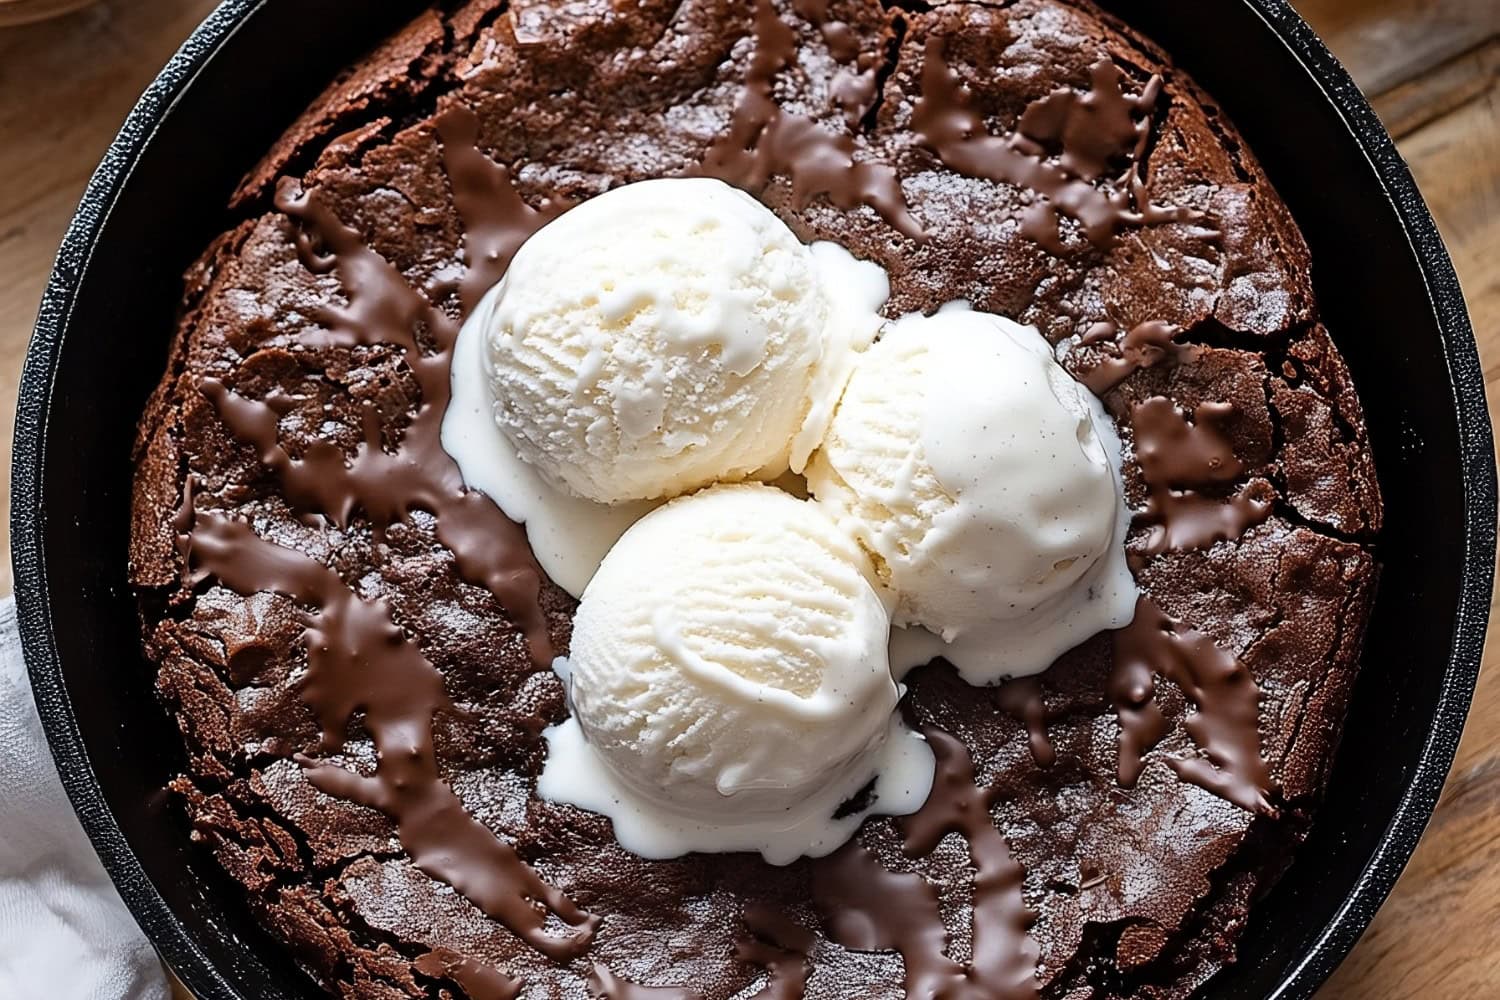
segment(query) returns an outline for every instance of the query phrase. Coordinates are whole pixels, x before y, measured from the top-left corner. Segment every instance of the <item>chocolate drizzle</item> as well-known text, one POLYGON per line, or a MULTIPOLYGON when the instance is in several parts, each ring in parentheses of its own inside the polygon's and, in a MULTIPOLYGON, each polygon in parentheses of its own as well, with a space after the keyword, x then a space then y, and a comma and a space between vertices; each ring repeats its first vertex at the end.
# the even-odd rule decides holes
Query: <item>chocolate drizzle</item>
POLYGON ((1056 762, 1056 752, 1049 739, 1046 727, 1048 716, 1042 685, 1036 676, 1010 679, 998 690, 998 700, 1001 708, 1025 725, 1027 729, 1029 746, 1035 761, 1041 767, 1050 767, 1056 762))
MULTIPOLYGON (((739 960, 766 968, 767 978, 766 985, 748 1000, 803 1000, 810 966, 808 957, 816 940, 811 932, 765 904, 751 903, 745 910, 744 917, 747 933, 735 943, 734 954, 739 960)), ((599 1000, 702 1000, 700 995, 686 988, 640 986, 617 977, 601 964, 596 963, 588 978, 591 993, 599 1000)))
POLYGON ((798 40, 793 29, 782 20, 770 0, 756 0, 754 47, 745 85, 732 114, 728 132, 709 147, 699 171, 758 194, 775 174, 789 175, 794 203, 803 208, 819 195, 826 195, 834 205, 846 211, 867 204, 907 237, 923 238, 923 229, 910 214, 895 171, 890 165, 854 159, 855 145, 850 132, 832 133, 809 117, 783 110, 774 99, 774 78, 795 61, 798 40))
POLYGON ((395 623, 385 601, 363 601, 337 574, 309 556, 259 538, 247 524, 206 513, 196 518, 187 541, 192 564, 211 572, 223 585, 244 594, 273 591, 315 609, 305 614, 308 667, 299 695, 316 716, 322 732, 319 750, 326 754, 342 750, 349 725, 360 714, 377 750, 377 767, 369 776, 298 754, 310 782, 322 792, 378 809, 395 819, 400 842, 419 870, 451 886, 542 954, 563 962, 585 953, 599 921, 545 882, 506 844, 470 815, 440 776, 432 743, 434 714, 456 711, 445 692, 442 675, 395 623), (561 935, 547 930, 547 910, 572 928, 561 935))
POLYGON ((1223 501, 1191 492, 1195 488, 1231 483, 1244 474, 1244 465, 1235 455, 1225 427, 1235 410, 1231 403, 1208 401, 1197 406, 1191 423, 1170 399, 1156 396, 1137 404, 1131 409, 1136 453, 1150 492, 1145 510, 1138 515, 1135 522, 1152 528, 1144 543, 1145 555, 1205 548, 1219 541, 1239 539, 1246 530, 1268 518, 1272 506, 1269 498, 1255 495, 1250 485, 1223 501))
MULTIPOLYGON (((1274 813, 1268 797, 1274 786, 1260 752, 1259 690, 1245 665, 1206 637, 1171 620, 1145 595, 1140 596, 1132 623, 1114 634, 1114 665, 1108 688, 1120 725, 1118 779, 1124 787, 1133 787, 1145 766, 1144 755, 1165 737, 1169 726, 1155 699, 1155 678, 1161 675, 1180 687, 1193 708, 1184 726, 1205 756, 1166 761, 1180 777, 1252 812, 1274 813)), ((1156 395, 1134 405, 1131 412, 1136 455, 1149 491, 1148 502, 1135 522, 1152 527, 1142 547, 1147 555, 1206 547, 1220 540, 1234 540, 1270 514, 1270 501, 1251 495, 1251 486, 1223 501, 1190 490, 1233 483, 1245 473, 1244 463, 1234 452, 1227 427, 1236 409, 1228 402, 1200 402, 1191 420, 1169 399, 1156 395)))
POLYGON ((1105 58, 1092 66, 1090 90, 1083 93, 1064 87, 1029 105, 1017 125, 1018 134, 1038 144, 1037 154, 1060 146, 1060 164, 1064 170, 1087 181, 1102 177, 1113 163, 1126 156, 1138 159, 1143 154, 1150 135, 1150 116, 1158 104, 1162 88, 1162 77, 1153 74, 1138 96, 1129 96, 1123 91, 1124 73, 1113 63, 1105 58))
POLYGON ((1155 395, 1135 405, 1132 412, 1136 456, 1149 483, 1166 487, 1186 488, 1210 484, 1233 482, 1244 473, 1243 463, 1234 453, 1226 428, 1236 409, 1229 402, 1203 402, 1196 406, 1191 423, 1171 399, 1155 395))
POLYGON ((478 118, 471 110, 461 105, 443 113, 436 122, 441 141, 445 170, 450 180, 455 205, 464 223, 464 253, 465 273, 459 284, 460 305, 465 315, 471 313, 485 293, 503 276, 514 254, 529 237, 568 206, 545 200, 538 209, 527 204, 515 188, 508 167, 493 160, 478 148, 478 118))
MULTIPOLYGON (((1181 331, 1176 325, 1163 321, 1146 321, 1135 326, 1121 339, 1117 347, 1092 366, 1078 375, 1079 380, 1097 396, 1102 396, 1116 388, 1135 371, 1168 361, 1179 363, 1197 358, 1198 350, 1195 346, 1178 344, 1175 339, 1181 331)), ((1116 335, 1118 328, 1112 323, 1096 323, 1080 340, 1081 345, 1102 345, 1116 335)))
POLYGON ((1184 725, 1204 756, 1166 760, 1180 778, 1203 788, 1251 812, 1275 814, 1269 797, 1276 788, 1261 753, 1259 726, 1259 688, 1243 663, 1208 637, 1171 620, 1147 596, 1140 597, 1132 624, 1114 634, 1114 666, 1108 689, 1116 707, 1120 728, 1119 783, 1133 788, 1145 767, 1144 755, 1165 737, 1169 726, 1154 696, 1157 675, 1178 686, 1193 707, 1184 725))
POLYGON ((922 92, 912 112, 912 129, 946 166, 964 175, 1006 183, 1029 191, 1038 197, 1022 218, 1022 233, 1058 256, 1066 252, 1060 230, 1061 216, 1074 218, 1092 245, 1107 249, 1124 226, 1195 220, 1198 212, 1150 203, 1140 167, 1150 134, 1150 116, 1161 94, 1161 78, 1153 76, 1138 96, 1123 91, 1124 74, 1108 60, 1094 66, 1091 92, 1080 95, 1070 89, 1056 91, 1029 106, 1019 122, 1019 130, 1008 136, 991 135, 973 106, 972 93, 945 61, 945 38, 935 33, 927 37, 921 79, 922 92), (1111 193, 1091 184, 1113 160, 1127 155, 1131 162, 1111 193), (1048 144, 1062 147, 1058 163, 1047 162, 1048 144))
POLYGON ((1269 516, 1273 506, 1269 496, 1257 496, 1252 485, 1223 501, 1192 492, 1164 491, 1149 498, 1146 510, 1138 516, 1137 523, 1151 526, 1151 531, 1143 545, 1144 555, 1155 555, 1170 551, 1188 551, 1210 547, 1219 541, 1234 541, 1269 516))
MULTIPOLYGON (((244 524, 213 515, 193 516, 191 477, 176 522, 190 572, 205 571, 239 593, 278 592, 314 609, 305 613, 308 671, 299 694, 320 722, 322 754, 340 751, 351 723, 360 716, 375 746, 378 764, 370 776, 298 754, 310 782, 321 791, 380 810, 395 819, 399 840, 417 868, 449 885, 544 955, 563 962, 585 953, 598 924, 467 812, 440 774, 433 748, 434 713, 456 711, 445 692, 442 675, 395 623, 384 601, 364 602, 337 574, 310 557, 259 538, 244 524), (548 929, 549 912, 568 929, 548 929)), ((379 532, 421 508, 435 516, 437 538, 452 551, 461 577, 491 590, 525 635, 534 660, 550 664, 551 644, 540 600, 541 575, 521 529, 481 494, 466 490, 457 466, 441 447, 440 426, 449 398, 449 367, 458 325, 414 288, 314 194, 285 179, 278 188, 276 205, 299 223, 298 255, 314 273, 336 272, 348 298, 347 307, 326 309, 317 317, 327 328, 299 338, 309 346, 391 345, 398 348, 423 397, 392 451, 385 450, 380 416, 372 406, 362 411, 364 441, 351 458, 325 439, 295 458, 278 442, 279 421, 297 402, 283 395, 250 400, 213 378, 199 384, 232 435, 254 446, 262 463, 277 475, 288 501, 302 512, 322 513, 343 527, 361 510, 379 532)), ((467 226, 466 255, 470 267, 460 296, 468 306, 477 300, 479 287, 496 279, 520 244, 547 216, 526 206, 508 185, 508 175, 473 146, 478 127, 467 108, 445 113, 439 126, 456 204, 467 226)), ((418 971, 451 979, 477 998, 511 1000, 520 985, 502 974, 444 951, 418 959, 418 971)))
POLYGON ((865 848, 853 841, 816 865, 813 880, 813 899, 827 918, 830 939, 856 951, 897 951, 905 963, 907 1000, 936 997, 962 979, 964 968, 946 956, 948 935, 941 919, 937 889, 919 874, 890 872, 865 848))
POLYGON ((1093 324, 1079 337, 1078 342, 1082 347, 1111 342, 1117 337, 1118 331, 1117 325, 1109 321, 1101 321, 1093 324))
POLYGON ((900 953, 906 966, 906 996, 911 1000, 1033 1000, 1040 995, 1037 974, 1039 948, 1027 933, 1033 919, 1022 897, 1023 874, 990 814, 996 793, 977 785, 968 749, 950 734, 930 728, 923 730, 937 757, 937 769, 932 793, 920 812, 904 821, 904 852, 911 857, 927 856, 949 832, 965 837, 975 870, 972 909, 972 959, 964 965, 947 956, 948 933, 942 920, 937 889, 921 875, 891 872, 858 842, 852 842, 814 867, 813 900, 827 916, 832 939, 854 951, 894 950, 900 953))
POLYGON ((794 12, 819 30, 832 58, 843 65, 835 74, 830 84, 835 103, 843 111, 850 127, 855 128, 874 105, 877 94, 878 63, 861 70, 857 64, 861 51, 859 38, 846 22, 830 18, 830 0, 793 0, 794 12))
MULTIPOLYGON (((199 385, 233 435, 255 447, 262 462, 278 475, 288 501, 299 511, 325 514, 343 528, 361 509, 378 530, 407 519, 414 508, 434 514, 438 538, 452 553, 461 577, 492 592, 525 635, 536 663, 551 664, 552 648, 539 598, 542 577, 521 527, 507 518, 488 498, 466 489, 459 469, 440 444, 441 423, 450 396, 450 356, 458 325, 414 288, 313 193, 300 191, 295 181, 284 179, 277 189, 276 206, 301 224, 296 243, 306 265, 317 273, 336 272, 348 298, 348 307, 323 309, 318 318, 328 329, 304 334, 300 341, 311 346, 393 345, 399 348, 423 398, 392 452, 384 449, 378 415, 368 407, 363 415, 365 441, 349 459, 337 445, 322 439, 311 444, 301 458, 293 458, 278 442, 278 424, 295 401, 281 395, 258 401, 237 394, 217 379, 206 379, 199 385), (418 339, 424 333, 436 343, 435 351, 424 351, 418 339)), ((469 228, 468 256, 487 282, 545 216, 520 202, 494 196, 501 174, 478 165, 479 150, 460 151, 450 141, 444 159, 458 166, 451 179, 457 203, 469 228)), ((445 114, 447 135, 473 135, 472 113, 464 109, 445 114)))
POLYGON ((793 7, 796 13, 819 29, 831 55, 838 62, 849 63, 857 57, 860 51, 859 40, 848 24, 830 17, 830 0, 794 0, 793 7))
POLYGON ((677 987, 657 987, 641 986, 616 977, 605 965, 595 963, 588 976, 588 985, 591 995, 598 1000, 703 1000, 699 995, 688 989, 677 987))
POLYGON ((763 989, 752 996, 750 1000, 802 1000, 811 966, 808 960, 815 942, 814 934, 771 907, 753 902, 745 910, 744 921, 749 934, 736 943, 735 956, 742 961, 766 968, 767 981, 763 989))
POLYGON ((461 987, 471 1000, 516 1000, 524 984, 488 966, 466 958, 449 949, 441 948, 419 957, 412 965, 417 971, 432 978, 447 979, 461 987))

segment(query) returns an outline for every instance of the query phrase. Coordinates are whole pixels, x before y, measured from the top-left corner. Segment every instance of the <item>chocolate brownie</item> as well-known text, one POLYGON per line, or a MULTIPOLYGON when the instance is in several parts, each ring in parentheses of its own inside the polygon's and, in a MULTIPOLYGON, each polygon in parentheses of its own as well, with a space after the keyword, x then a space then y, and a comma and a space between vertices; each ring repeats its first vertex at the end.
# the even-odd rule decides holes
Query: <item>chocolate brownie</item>
POLYGON ((1220 110, 1151 43, 1084 0, 924 3, 865 0, 473 0, 432 8, 327 88, 243 182, 232 205, 242 219, 193 265, 166 373, 139 424, 130 565, 158 690, 181 730, 188 764, 173 786, 192 826, 265 926, 330 993, 347 997, 944 997, 1184 998, 1233 958, 1248 912, 1288 863, 1323 789, 1354 679, 1375 583, 1381 505, 1359 399, 1317 311, 1304 241, 1264 174, 1220 110), (749 854, 644 861, 616 845, 608 819, 535 796, 545 726, 565 717, 565 692, 545 661, 567 647, 574 601, 539 575, 519 529, 463 484, 436 442, 456 325, 526 236, 566 206, 632 180, 692 174, 716 175, 758 194, 803 240, 832 239, 890 272, 892 316, 961 299, 1041 328, 1072 371, 1102 396, 1126 443, 1127 500, 1139 513, 1127 544, 1143 597, 1131 627, 1088 640, 1039 677, 974 689, 940 661, 911 674, 903 712, 927 733, 940 759, 937 790, 915 818, 873 818, 835 855, 776 868, 749 854))

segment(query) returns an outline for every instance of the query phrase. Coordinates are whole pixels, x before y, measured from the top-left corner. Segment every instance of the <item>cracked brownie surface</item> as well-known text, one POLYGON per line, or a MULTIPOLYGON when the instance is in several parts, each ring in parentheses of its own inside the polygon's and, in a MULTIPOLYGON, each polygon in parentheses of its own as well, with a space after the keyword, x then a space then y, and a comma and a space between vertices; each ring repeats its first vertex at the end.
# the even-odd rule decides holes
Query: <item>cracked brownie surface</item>
MULTIPOLYGON (((1064 364, 1100 392, 1126 443, 1126 499, 1141 515, 1127 543, 1143 594, 1183 642, 1201 643, 1251 678, 1266 778, 1263 802, 1238 804, 1198 774, 1229 768, 1194 726, 1213 707, 1163 664, 1147 697, 1162 726, 1127 769, 1126 721, 1144 702, 1120 689, 1119 635, 1097 635, 1033 680, 973 689, 941 661, 912 673, 903 708, 911 722, 958 740, 1012 861, 1026 922, 1025 981, 996 986, 977 974, 995 941, 976 882, 974 837, 936 835, 918 851, 910 823, 873 817, 858 834, 859 856, 931 904, 953 969, 944 997, 1184 998, 1230 960, 1252 905, 1287 865, 1323 787, 1353 682, 1374 587, 1381 505, 1362 415, 1348 371, 1318 316, 1305 245, 1285 208, 1222 112, 1150 43, 1081 0, 880 4, 872 0, 478 1, 429 9, 327 89, 246 178, 233 200, 241 219, 191 269, 168 368, 139 425, 130 564, 158 689, 181 729, 189 763, 173 785, 198 837, 243 890, 259 920, 329 992, 346 997, 793 997, 909 997, 914 956, 828 901, 833 859, 774 867, 749 854, 643 861, 616 845, 608 819, 535 797, 545 727, 565 716, 565 693, 503 601, 464 574, 423 505, 390 516, 310 510, 204 389, 210 379, 245 400, 275 402, 274 441, 294 461, 329 443, 353 457, 376 427, 378 447, 396 452, 419 419, 424 390, 400 346, 319 336, 359 303, 326 233, 287 206, 288 191, 323 207, 448 320, 460 319, 472 254, 445 151, 444 115, 464 113, 473 142, 539 216, 631 180, 709 172, 748 186, 804 240, 832 239, 889 271, 892 316, 961 299, 1036 326, 1063 349, 1064 364), (550 957, 413 856, 393 813, 334 794, 309 778, 308 758, 371 777, 381 764, 361 705, 342 716, 336 740, 309 701, 308 603, 284 591, 238 590, 183 543, 192 520, 224 518, 332 570, 358 601, 380 607, 439 674, 448 704, 430 722, 434 766, 468 814, 599 923, 585 954, 550 957), (984 132, 1117 207, 1102 238, 1058 196, 974 170, 926 124, 938 60, 984 132), (1144 99, 1134 132, 1101 145, 1047 124, 1049 107, 1086 130, 1104 83, 1144 99), (1223 460, 1195 472, 1149 455, 1206 436, 1223 460), (787 32, 792 57, 768 61, 768 33, 787 32), (748 154, 735 132, 759 106, 748 154)), ((538 597, 553 647, 566 650, 574 601, 544 580, 538 597)), ((418 351, 441 351, 435 322, 417 321, 409 332, 418 351)))

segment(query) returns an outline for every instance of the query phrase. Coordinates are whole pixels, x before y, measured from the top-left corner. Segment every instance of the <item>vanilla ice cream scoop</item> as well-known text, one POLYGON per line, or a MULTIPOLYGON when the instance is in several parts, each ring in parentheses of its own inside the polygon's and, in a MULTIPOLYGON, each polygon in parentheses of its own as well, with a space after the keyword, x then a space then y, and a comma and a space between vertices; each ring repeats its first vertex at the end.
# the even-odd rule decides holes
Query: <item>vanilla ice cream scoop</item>
POLYGON ((844 330, 820 283, 815 253, 758 201, 716 179, 655 179, 617 188, 574 207, 531 237, 515 256, 488 312, 485 363, 497 422, 524 460, 554 485, 582 498, 608 504, 675 496, 715 482, 776 475, 804 462, 824 428, 829 407, 817 401, 835 395, 848 351, 869 342, 873 330, 844 330))
POLYGON ((1044 670, 1059 654, 1095 632, 1130 622, 1136 589, 1124 561, 1123 542, 1128 519, 1119 478, 1119 444, 1099 402, 1057 363, 1041 334, 996 315, 949 307, 930 317, 910 316, 896 322, 855 367, 822 446, 807 470, 812 494, 875 559, 879 575, 897 593, 896 624, 923 626, 943 641, 920 646, 922 659, 945 654, 970 682, 983 683, 1044 670))
POLYGON ((542 796, 611 814, 620 843, 643 857, 672 856, 690 850, 758 850, 775 863, 830 852, 851 835, 869 807, 833 819, 841 806, 881 775, 874 799, 881 812, 912 812, 924 800, 931 783, 931 753, 893 714, 901 692, 890 673, 887 656, 889 617, 865 556, 816 506, 767 485, 727 485, 671 502, 640 520, 615 545, 590 583, 575 617, 570 655, 558 665, 567 678, 574 719, 549 732, 549 760, 537 788, 542 796))

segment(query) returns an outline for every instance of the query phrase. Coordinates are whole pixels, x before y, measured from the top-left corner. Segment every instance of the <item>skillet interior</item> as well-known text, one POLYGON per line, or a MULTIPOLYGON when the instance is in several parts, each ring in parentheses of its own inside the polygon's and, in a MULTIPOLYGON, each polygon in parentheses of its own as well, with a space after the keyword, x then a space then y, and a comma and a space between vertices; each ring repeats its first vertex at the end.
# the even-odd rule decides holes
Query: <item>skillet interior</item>
MULTIPOLYGON (((321 997, 238 903, 238 889, 188 840, 186 823, 160 789, 182 766, 181 741, 157 704, 138 648, 135 603, 124 575, 134 418, 160 374, 183 268, 228 221, 222 207, 239 176, 335 71, 422 4, 366 4, 353 0, 230 0, 215 13, 142 100, 96 177, 64 244, 29 353, 17 421, 13 500, 16 576, 27 655, 46 725, 72 798, 123 894, 164 954, 202 999, 321 997)), ((1203 996, 1308 996, 1343 956, 1389 889, 1424 826, 1452 757, 1478 667, 1493 564, 1495 511, 1493 458, 1480 369, 1450 263, 1391 143, 1344 73, 1281 0, 1202 4, 1189 0, 1106 1, 1158 41, 1219 100, 1250 143, 1308 237, 1323 314, 1360 387, 1388 513, 1379 553, 1385 567, 1360 680, 1326 803, 1294 867, 1258 909, 1241 944, 1242 961, 1205 986, 1203 996)))

